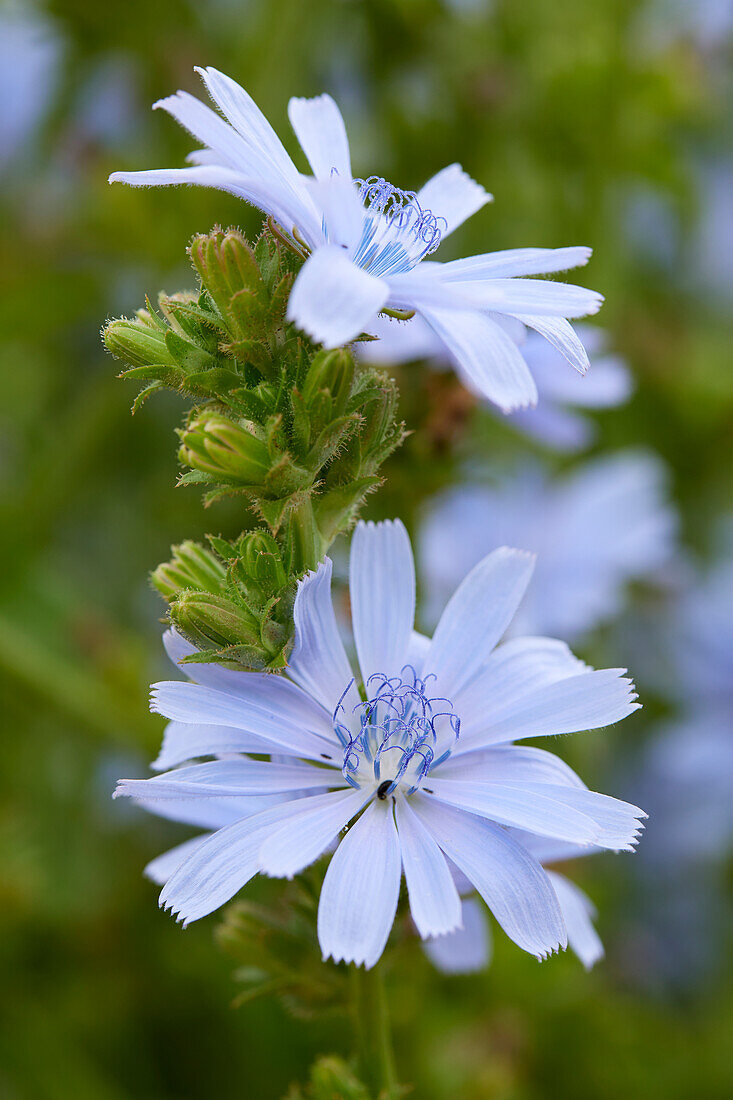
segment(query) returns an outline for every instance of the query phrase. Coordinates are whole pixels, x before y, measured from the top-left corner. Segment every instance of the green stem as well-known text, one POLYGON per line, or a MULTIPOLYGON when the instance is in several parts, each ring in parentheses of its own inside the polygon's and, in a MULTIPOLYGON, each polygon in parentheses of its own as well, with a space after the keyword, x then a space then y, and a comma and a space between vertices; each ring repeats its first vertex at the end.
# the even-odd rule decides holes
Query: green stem
POLYGON ((400 1095, 396 1077, 389 1016, 382 967, 380 963, 369 969, 351 966, 352 1000, 360 1058, 362 1078, 376 1099, 383 1100, 395 1100, 400 1095))

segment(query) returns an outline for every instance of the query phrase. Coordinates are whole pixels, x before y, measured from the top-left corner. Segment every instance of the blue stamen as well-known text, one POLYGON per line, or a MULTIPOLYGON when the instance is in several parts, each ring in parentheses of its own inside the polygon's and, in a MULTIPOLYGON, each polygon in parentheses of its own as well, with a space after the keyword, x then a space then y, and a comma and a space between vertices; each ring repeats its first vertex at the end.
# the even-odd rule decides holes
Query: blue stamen
POLYGON ((447 226, 447 221, 422 208, 416 192, 402 190, 380 177, 374 176, 353 181, 359 186, 359 196, 367 208, 361 237, 355 248, 353 259, 356 264, 377 277, 410 270, 425 257, 436 250, 441 241, 441 226, 447 226))
MULTIPOLYGON (((358 731, 352 732, 342 719, 345 714, 343 701, 353 682, 344 691, 334 712, 334 728, 344 747, 343 773, 350 785, 357 785, 356 774, 365 765, 371 765, 374 779, 379 783, 380 798, 386 798, 412 769, 405 784, 408 795, 416 790, 435 762, 439 733, 436 724, 445 719, 455 741, 460 733, 460 722, 447 698, 427 696, 426 685, 433 676, 420 678, 412 666, 405 665, 400 676, 390 678, 380 673, 371 675, 364 686, 369 698, 353 707, 353 717, 358 720, 358 731), (382 780, 382 769, 389 763, 390 779, 382 780)), ((450 746, 439 754, 441 762, 452 751, 450 746)))

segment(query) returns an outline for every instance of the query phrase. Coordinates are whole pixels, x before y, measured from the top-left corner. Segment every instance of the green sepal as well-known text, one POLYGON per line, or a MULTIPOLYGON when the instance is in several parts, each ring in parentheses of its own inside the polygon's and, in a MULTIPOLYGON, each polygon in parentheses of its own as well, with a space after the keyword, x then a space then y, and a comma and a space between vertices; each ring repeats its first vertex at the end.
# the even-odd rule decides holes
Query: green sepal
POLYGON ((309 489, 313 482, 313 475, 312 471, 297 465, 289 454, 281 454, 279 458, 271 460, 270 468, 264 479, 263 485, 268 494, 277 498, 309 489))
POLYGON ((198 395, 210 397, 215 397, 221 394, 225 394, 234 389, 241 386, 242 380, 240 375, 226 368, 220 367, 215 367, 209 370, 188 375, 185 379, 185 387, 198 395))
POLYGON ((165 388, 164 384, 159 381, 155 381, 143 388, 138 394, 134 400, 131 407, 131 412, 133 416, 151 395, 165 388))
POLYGON ((260 340, 250 338, 226 342, 220 345, 220 351, 224 354, 250 364, 261 374, 266 377, 272 376, 274 372, 271 353, 266 345, 260 340))
POLYGON ((165 334, 165 343, 173 360, 185 369, 187 373, 193 373, 209 369, 214 363, 214 358, 209 352, 181 336, 171 329, 165 334))
POLYGON ((295 447, 300 455, 304 455, 308 450, 311 439, 311 424, 309 415, 302 398, 295 389, 291 395, 292 429, 295 447))
POLYGON ((328 490, 317 497, 314 504, 314 514, 323 539, 327 545, 342 531, 350 527, 356 511, 367 495, 378 487, 381 482, 381 477, 373 475, 328 490))
POLYGON ((160 386, 175 390, 179 390, 187 384, 187 378, 185 372, 176 366, 169 366, 161 364, 152 364, 150 365, 130 368, 120 373, 119 377, 145 380, 152 379, 158 382, 160 386))
POLYGON ((211 484, 215 480, 212 475, 199 470, 190 470, 178 476, 176 483, 176 487, 185 487, 191 485, 211 484))
POLYGON ((359 415, 353 414, 348 416, 343 416, 331 422, 321 433, 306 456, 305 461, 309 468, 315 470, 319 469, 332 459, 353 432, 359 422, 359 415))
POLYGON ((278 533, 289 511, 296 507, 298 502, 298 495, 294 495, 272 500, 260 497, 254 497, 253 509, 266 523, 274 535, 278 533))
POLYGON ((207 535, 207 539, 215 553, 225 561, 237 558, 239 554, 239 548, 227 540, 217 536, 207 535))

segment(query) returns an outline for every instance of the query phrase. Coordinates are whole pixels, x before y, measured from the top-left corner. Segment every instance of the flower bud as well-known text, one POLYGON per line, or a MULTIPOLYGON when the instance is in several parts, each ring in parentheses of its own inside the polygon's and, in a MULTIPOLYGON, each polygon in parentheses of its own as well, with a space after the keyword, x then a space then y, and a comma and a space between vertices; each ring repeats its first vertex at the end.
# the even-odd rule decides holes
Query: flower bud
POLYGON ((148 323, 144 319, 132 320, 121 319, 112 321, 103 329, 103 339, 108 350, 116 357, 124 360, 132 366, 166 365, 171 366, 175 363, 166 344, 164 332, 148 323))
POLYGON ((193 263, 205 287, 224 317, 231 321, 235 319, 236 313, 232 314, 232 298, 243 289, 255 290, 260 282, 260 273, 252 250, 240 232, 231 229, 225 232, 216 229, 212 233, 195 237, 190 246, 189 251, 193 263))
POLYGON ((345 349, 335 349, 328 351, 321 351, 314 356, 303 386, 303 400, 306 406, 310 405, 318 394, 324 390, 330 393, 333 403, 333 416, 341 415, 348 399, 351 389, 354 372, 354 361, 350 353, 345 349))
POLYGON ((152 583, 166 600, 171 601, 178 597, 183 590, 190 589, 204 590, 215 594, 221 592, 226 579, 226 571, 224 566, 214 554, 199 544, 189 540, 172 548, 172 559, 158 566, 151 576, 152 583))
POLYGON ((259 626, 258 621, 246 607, 224 596, 201 592, 183 592, 170 607, 170 617, 175 626, 200 649, 221 648, 240 645, 248 647, 260 646, 259 626))
POLYGON ((251 578, 266 592, 276 593, 287 584, 287 578, 279 548, 275 540, 268 532, 258 530, 250 532, 243 536, 240 542, 242 565, 247 576, 251 578))
POLYGON ((250 431, 221 415, 205 412, 196 418, 182 434, 179 460, 184 464, 198 470, 231 480, 237 480, 249 485, 261 485, 270 469, 271 463, 266 445, 250 431))
POLYGON ((397 414, 398 392, 393 379, 386 375, 375 373, 375 386, 369 399, 360 410, 363 420, 359 435, 362 460, 362 473, 369 474, 373 472, 394 448, 401 437, 402 426, 396 424, 395 419, 397 414))

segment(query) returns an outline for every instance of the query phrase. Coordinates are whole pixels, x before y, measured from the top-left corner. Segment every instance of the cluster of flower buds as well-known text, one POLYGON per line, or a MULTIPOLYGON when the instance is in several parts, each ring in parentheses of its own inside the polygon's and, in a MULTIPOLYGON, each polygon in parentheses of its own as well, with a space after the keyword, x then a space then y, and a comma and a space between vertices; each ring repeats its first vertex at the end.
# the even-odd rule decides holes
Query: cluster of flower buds
POLYGON ((349 350, 321 351, 284 319, 288 297, 300 257, 292 254, 266 229, 253 249, 237 230, 217 230, 195 238, 188 251, 201 284, 198 292, 159 296, 157 310, 148 303, 134 318, 111 321, 102 332, 108 349, 127 364, 122 376, 144 382, 134 408, 156 391, 168 387, 195 401, 180 435, 179 461, 185 469, 179 484, 200 484, 205 490, 207 504, 223 495, 239 494, 262 526, 234 543, 211 539, 212 550, 186 542, 153 575, 154 584, 169 603, 171 621, 210 658, 250 668, 277 668, 283 665, 292 634, 292 600, 297 580, 320 561, 335 537, 350 527, 366 494, 379 483, 379 466, 403 438, 402 425, 397 422, 397 393, 393 379, 368 365, 357 365, 349 350))

